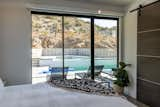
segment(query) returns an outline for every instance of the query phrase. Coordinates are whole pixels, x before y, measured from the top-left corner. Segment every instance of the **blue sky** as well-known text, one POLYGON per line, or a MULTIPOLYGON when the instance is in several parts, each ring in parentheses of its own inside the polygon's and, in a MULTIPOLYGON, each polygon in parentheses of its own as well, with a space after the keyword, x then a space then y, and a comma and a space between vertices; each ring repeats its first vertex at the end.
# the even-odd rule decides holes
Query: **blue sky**
MULTIPOLYGON (((113 26, 117 26, 117 21, 116 20, 102 19, 95 19, 95 24, 101 26, 101 27, 105 27, 112 28, 113 26)), ((90 22, 90 19, 86 18, 78 18, 85 21, 90 22)))

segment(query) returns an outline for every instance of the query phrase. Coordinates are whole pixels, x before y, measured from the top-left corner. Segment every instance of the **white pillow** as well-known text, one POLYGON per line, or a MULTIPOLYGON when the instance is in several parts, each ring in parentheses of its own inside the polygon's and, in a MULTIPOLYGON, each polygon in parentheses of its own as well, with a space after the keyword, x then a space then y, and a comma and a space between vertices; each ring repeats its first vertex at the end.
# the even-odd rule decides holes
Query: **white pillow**
POLYGON ((4 84, 2 79, 0 77, 0 88, 5 86, 4 85, 4 84))

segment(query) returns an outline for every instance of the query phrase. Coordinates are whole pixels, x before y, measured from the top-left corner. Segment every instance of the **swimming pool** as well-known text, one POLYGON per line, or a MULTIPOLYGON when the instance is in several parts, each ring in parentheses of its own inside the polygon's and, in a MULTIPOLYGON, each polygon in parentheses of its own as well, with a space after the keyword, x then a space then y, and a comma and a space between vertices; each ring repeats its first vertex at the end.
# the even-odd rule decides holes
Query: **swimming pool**
MULTIPOLYGON (((85 56, 69 55, 65 55, 64 60, 64 65, 65 67, 69 67, 69 71, 77 71, 88 70, 88 69, 91 64, 90 56, 85 56)), ((111 57, 113 58, 95 58, 95 65, 104 65, 104 71, 108 69, 111 69, 116 67, 117 65, 117 58, 115 57, 111 57)), ((46 56, 41 59, 44 59, 46 58, 46 61, 48 58, 48 60, 50 59, 51 60, 49 64, 47 64, 53 67, 62 67, 63 63, 63 59, 62 61, 63 57, 61 56, 54 56, 50 57, 52 56, 48 57, 46 56)))

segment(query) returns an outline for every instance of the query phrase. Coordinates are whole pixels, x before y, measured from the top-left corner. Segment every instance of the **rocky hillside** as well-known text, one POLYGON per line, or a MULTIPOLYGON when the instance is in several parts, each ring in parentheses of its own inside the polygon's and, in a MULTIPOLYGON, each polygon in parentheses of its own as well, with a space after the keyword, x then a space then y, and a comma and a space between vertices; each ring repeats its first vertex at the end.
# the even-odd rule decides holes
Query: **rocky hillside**
MULTIPOLYGON (((54 16, 37 15, 33 15, 32 20, 32 47, 35 48, 62 48, 62 17, 54 16)), ((65 17, 64 20, 64 44, 65 48, 90 48, 90 22, 76 17, 65 17)), ((101 27, 97 25, 95 25, 95 47, 98 48, 110 48, 112 49, 116 47, 116 27, 110 28, 105 27, 101 27)))

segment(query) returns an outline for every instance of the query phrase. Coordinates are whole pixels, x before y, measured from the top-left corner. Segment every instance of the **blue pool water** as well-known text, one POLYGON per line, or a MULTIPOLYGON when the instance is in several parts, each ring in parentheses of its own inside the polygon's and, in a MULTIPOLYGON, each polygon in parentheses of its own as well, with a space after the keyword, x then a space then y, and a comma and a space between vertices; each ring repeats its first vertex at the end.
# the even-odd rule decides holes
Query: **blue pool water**
MULTIPOLYGON (((91 65, 90 58, 89 56, 79 56, 67 55, 66 57, 65 55, 64 62, 65 67, 69 67, 68 71, 70 72, 79 71, 88 70, 89 66, 91 65)), ((104 71, 108 72, 109 70, 107 69, 111 69, 116 67, 117 65, 117 58, 115 57, 111 58, 95 58, 95 65, 104 65, 104 67, 103 71, 104 71)), ((52 58, 53 63, 52 66, 55 67, 62 67, 62 57, 60 56, 54 56, 53 60, 52 58)), ((49 71, 43 71, 43 73, 48 73, 51 71, 47 70, 49 71)))
MULTIPOLYGON (((90 57, 88 56, 65 56, 64 61, 64 65, 68 67, 72 68, 77 71, 78 70, 87 70, 91 64, 90 57)), ((117 58, 115 57, 111 58, 95 58, 95 65, 104 65, 104 69, 111 69, 116 67, 117 65, 117 58)))

